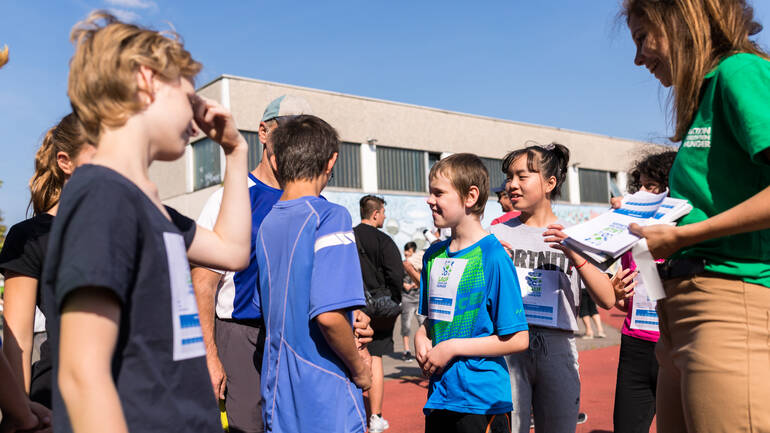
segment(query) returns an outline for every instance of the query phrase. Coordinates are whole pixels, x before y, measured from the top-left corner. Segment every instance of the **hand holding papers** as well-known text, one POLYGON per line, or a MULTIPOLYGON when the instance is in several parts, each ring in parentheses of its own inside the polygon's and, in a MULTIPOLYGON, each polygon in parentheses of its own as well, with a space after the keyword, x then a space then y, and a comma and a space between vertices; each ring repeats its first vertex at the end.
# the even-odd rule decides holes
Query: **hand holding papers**
POLYGON ((643 225, 672 223, 688 213, 693 207, 685 200, 667 197, 668 190, 660 194, 655 194, 642 191, 625 197, 620 208, 609 211, 589 221, 571 227, 563 231, 570 237, 562 243, 584 257, 601 269, 605 270, 621 255, 630 249, 640 240, 639 236, 629 232, 628 226, 633 223, 643 225))

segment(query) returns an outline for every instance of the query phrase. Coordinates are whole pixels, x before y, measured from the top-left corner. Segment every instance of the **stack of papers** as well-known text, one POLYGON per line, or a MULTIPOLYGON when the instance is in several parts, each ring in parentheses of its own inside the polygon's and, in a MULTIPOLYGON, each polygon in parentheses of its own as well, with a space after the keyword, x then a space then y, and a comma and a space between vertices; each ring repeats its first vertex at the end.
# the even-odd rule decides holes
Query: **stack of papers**
POLYGON ((628 231, 628 226, 633 222, 641 225, 664 224, 671 224, 691 211, 692 207, 686 200, 670 198, 667 191, 657 195, 642 191, 624 197, 621 207, 607 212, 595 218, 580 224, 565 229, 564 233, 570 236, 562 243, 567 247, 578 253, 604 271, 619 257, 635 245, 641 239, 628 231))

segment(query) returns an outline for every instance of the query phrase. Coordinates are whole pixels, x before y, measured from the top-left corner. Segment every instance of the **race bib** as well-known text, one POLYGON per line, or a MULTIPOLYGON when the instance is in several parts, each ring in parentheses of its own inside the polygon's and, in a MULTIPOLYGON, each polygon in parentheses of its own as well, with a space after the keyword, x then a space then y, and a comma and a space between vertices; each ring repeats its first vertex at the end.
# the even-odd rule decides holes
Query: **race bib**
POLYGON ((658 316, 656 310, 656 302, 650 299, 641 274, 636 277, 637 286, 635 286, 632 307, 632 312, 630 324, 630 328, 639 330, 659 332, 659 325, 658 316))
POLYGON ((517 274, 521 291, 526 320, 531 324, 552 327, 557 327, 558 311, 558 302, 559 272, 550 270, 519 268, 517 274))
POLYGON ((173 336, 173 360, 177 361, 204 356, 205 350, 198 314, 197 306, 191 278, 184 240, 180 234, 165 232, 163 236, 167 255, 170 280, 173 336))
POLYGON ((468 260, 464 259, 438 258, 433 261, 429 277, 428 298, 428 316, 431 320, 452 322, 454 316, 458 286, 468 260))

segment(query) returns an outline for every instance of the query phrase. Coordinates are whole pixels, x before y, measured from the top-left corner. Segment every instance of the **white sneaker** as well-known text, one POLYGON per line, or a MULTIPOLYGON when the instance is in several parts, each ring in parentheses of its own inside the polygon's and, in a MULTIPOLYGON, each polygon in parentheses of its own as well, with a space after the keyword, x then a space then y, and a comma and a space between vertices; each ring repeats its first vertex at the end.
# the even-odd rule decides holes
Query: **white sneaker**
POLYGON ((371 414, 369 421, 369 433, 380 433, 389 428, 389 423, 385 419, 380 416, 375 415, 377 414, 371 414))

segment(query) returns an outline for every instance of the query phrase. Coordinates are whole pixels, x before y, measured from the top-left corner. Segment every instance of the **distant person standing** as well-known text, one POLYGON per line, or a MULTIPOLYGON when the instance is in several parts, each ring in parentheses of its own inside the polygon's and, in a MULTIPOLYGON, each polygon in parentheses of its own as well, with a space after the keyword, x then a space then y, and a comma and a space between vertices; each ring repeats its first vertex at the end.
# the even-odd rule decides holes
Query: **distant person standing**
POLYGON ((503 223, 520 215, 522 213, 515 210, 508 194, 506 191, 506 186, 507 180, 505 180, 497 187, 492 190, 497 196, 497 200, 504 214, 494 219, 491 224, 492 225, 503 223))
POLYGON ((417 319, 418 325, 422 325, 425 317, 417 314, 419 303, 419 296, 420 274, 422 267, 423 250, 418 250, 416 243, 410 241, 404 245, 404 255, 405 259, 403 263, 405 273, 403 287, 401 307, 401 334, 403 339, 404 351, 402 355, 402 361, 412 361, 412 355, 410 351, 409 338, 411 331, 411 319, 414 314, 417 319))
MULTIPOLYGON (((378 229, 383 227, 385 219, 385 199, 371 195, 366 195, 360 199, 361 223, 353 229, 358 246, 362 267, 362 275, 365 289, 371 294, 379 293, 387 290, 395 303, 400 303, 404 272, 401 256, 396 245, 388 235, 378 229)), ((382 403, 384 395, 384 375, 382 363, 382 356, 393 352, 394 346, 392 335, 397 316, 389 317, 380 317, 374 316, 371 323, 374 333, 373 341, 368 345, 372 358, 372 383, 368 400, 370 412, 369 429, 371 433, 383 432, 390 425, 382 416, 382 403)))

